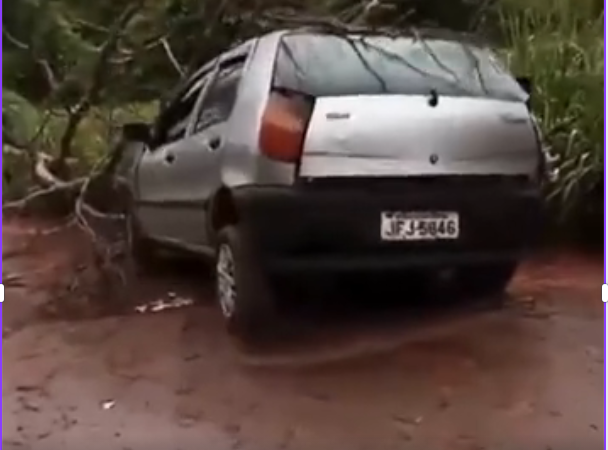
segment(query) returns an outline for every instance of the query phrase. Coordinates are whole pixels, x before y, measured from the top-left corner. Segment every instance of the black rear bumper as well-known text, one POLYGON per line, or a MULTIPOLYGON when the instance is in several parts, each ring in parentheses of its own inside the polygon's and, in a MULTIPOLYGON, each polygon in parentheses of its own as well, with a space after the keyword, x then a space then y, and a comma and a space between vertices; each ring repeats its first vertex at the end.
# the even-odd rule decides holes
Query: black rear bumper
POLYGON ((542 202, 539 189, 519 180, 444 179, 426 180, 325 180, 321 183, 302 184, 295 187, 247 187, 236 190, 235 195, 241 224, 258 251, 261 263, 274 270, 376 270, 422 267, 450 267, 518 260, 537 242, 542 228, 542 202), (455 211, 460 213, 460 239, 453 241, 392 242, 382 241, 380 233, 380 218, 383 211, 455 211))

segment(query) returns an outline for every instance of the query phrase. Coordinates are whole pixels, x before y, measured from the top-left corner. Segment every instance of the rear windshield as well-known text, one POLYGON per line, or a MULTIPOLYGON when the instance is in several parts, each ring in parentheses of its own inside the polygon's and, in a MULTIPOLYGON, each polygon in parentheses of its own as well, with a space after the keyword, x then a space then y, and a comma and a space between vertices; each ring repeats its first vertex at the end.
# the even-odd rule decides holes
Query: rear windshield
POLYGON ((274 81, 275 87, 291 89, 318 97, 334 96, 392 94, 427 95, 433 91, 442 96, 460 96, 483 97, 523 102, 528 96, 514 78, 501 64, 491 49, 453 40, 431 39, 416 39, 408 37, 362 36, 345 37, 333 35, 292 34, 284 36, 280 44, 275 69, 274 81))

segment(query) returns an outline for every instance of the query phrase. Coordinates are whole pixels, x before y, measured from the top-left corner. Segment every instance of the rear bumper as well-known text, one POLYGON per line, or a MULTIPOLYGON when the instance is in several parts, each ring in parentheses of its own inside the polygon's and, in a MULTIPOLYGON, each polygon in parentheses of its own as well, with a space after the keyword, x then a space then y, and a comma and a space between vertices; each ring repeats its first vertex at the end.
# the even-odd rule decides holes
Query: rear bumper
POLYGON ((537 242, 542 228, 542 204, 539 190, 526 184, 492 184, 483 186, 476 184, 459 183, 395 181, 359 181, 355 184, 328 181, 320 185, 301 185, 294 187, 247 187, 238 189, 235 194, 241 224, 255 246, 262 263, 272 270, 292 271, 301 270, 347 271, 356 270, 382 270, 412 268, 443 268, 518 260, 537 242), (387 242, 380 240, 380 213, 388 211, 457 211, 460 215, 461 237, 456 241, 414 242, 387 242))

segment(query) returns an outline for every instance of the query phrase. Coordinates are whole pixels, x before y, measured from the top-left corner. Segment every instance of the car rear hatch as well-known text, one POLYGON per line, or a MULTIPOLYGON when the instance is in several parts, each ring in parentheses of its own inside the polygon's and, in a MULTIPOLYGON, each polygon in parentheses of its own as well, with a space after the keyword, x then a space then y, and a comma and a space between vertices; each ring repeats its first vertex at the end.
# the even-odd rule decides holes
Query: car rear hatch
POLYGON ((538 163, 537 142, 533 124, 525 104, 517 102, 465 97, 441 97, 433 99, 427 96, 393 95, 318 98, 310 121, 301 159, 299 175, 305 177, 368 176, 490 175, 533 175, 538 163))
POLYGON ((267 123, 281 123, 281 133, 262 133, 261 147, 269 157, 287 162, 297 161, 298 175, 303 178, 344 177, 383 177, 457 175, 535 175, 540 156, 535 128, 526 103, 529 96, 499 63, 489 49, 452 39, 391 38, 384 36, 342 36, 295 32, 283 36, 276 59, 270 112, 267 123))

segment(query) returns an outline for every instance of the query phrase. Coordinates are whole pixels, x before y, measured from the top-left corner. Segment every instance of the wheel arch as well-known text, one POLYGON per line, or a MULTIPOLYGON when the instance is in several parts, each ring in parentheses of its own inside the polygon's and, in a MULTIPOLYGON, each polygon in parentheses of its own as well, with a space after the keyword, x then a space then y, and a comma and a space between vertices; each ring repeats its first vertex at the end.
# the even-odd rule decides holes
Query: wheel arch
POLYGON ((234 193, 231 188, 224 185, 217 190, 211 199, 208 211, 207 228, 211 243, 216 243, 219 231, 226 226, 230 225, 234 225, 238 223, 240 219, 237 203, 234 193))

